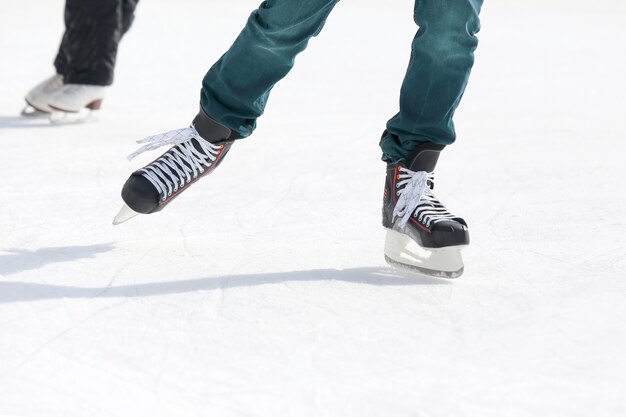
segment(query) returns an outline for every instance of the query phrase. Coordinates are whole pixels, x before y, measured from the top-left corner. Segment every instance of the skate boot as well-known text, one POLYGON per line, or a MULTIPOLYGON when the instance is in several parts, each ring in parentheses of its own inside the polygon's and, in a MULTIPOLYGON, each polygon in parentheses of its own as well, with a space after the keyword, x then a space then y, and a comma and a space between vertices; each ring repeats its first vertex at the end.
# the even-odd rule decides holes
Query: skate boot
POLYGON ((196 181, 212 172, 221 162, 233 143, 231 130, 217 123, 200 110, 190 127, 176 130, 149 137, 138 142, 145 145, 129 156, 129 160, 146 151, 155 149, 167 145, 174 145, 165 153, 149 164, 133 173, 123 186, 122 195, 125 204, 115 218, 112 224, 119 224, 139 214, 148 214, 160 211, 175 198, 196 181))
POLYGON ((469 235, 466 222, 461 218, 451 214, 433 193, 434 183, 433 172, 440 153, 444 146, 426 143, 419 146, 404 162, 387 164, 383 209, 383 225, 387 230, 385 245, 385 259, 389 264, 413 270, 426 275, 449 278, 459 277, 463 272, 463 262, 459 251, 469 244, 469 235))
POLYGON ((63 75, 55 74, 36 85, 36 86, 25 95, 25 100, 27 104, 21 114, 25 116, 50 114, 53 109, 49 107, 48 102, 51 95, 63 86, 63 75))
POLYGON ((65 84, 49 96, 47 104, 52 111, 50 118, 51 122, 56 123, 67 123, 84 121, 90 117, 92 111, 99 110, 107 87, 96 85, 70 84, 65 84))

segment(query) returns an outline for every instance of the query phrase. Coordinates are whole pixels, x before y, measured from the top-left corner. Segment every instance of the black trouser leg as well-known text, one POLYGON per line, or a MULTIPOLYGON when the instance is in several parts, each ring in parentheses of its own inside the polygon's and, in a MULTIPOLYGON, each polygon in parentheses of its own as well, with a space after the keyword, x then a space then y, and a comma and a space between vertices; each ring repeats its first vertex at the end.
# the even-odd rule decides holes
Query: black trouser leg
POLYGON ((54 64, 58 73, 63 75, 65 83, 97 85, 110 85, 113 81, 115 64, 119 42, 132 24, 134 17, 134 13, 138 0, 67 0, 65 10, 65 23, 66 29, 54 64))

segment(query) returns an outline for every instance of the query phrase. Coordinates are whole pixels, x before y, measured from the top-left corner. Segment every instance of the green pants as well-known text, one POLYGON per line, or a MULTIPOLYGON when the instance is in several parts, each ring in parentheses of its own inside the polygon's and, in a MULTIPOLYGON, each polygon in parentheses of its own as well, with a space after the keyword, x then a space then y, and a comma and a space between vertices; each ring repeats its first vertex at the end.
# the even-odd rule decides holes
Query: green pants
MULTIPOLYGON (((447 145, 456 139, 452 118, 465 89, 471 69, 477 44, 476 34, 480 27, 478 14, 483 0, 415 0, 414 19, 419 28, 413 42, 410 63, 401 88, 399 112, 389 120, 380 143, 385 161, 395 162, 404 159, 421 141, 447 145)), ((271 88, 293 68, 296 55, 305 49, 309 39, 320 32, 328 15, 339 0, 266 0, 250 16, 245 27, 229 50, 216 62, 203 79, 200 105, 211 118, 237 132, 238 139, 249 136, 255 128, 257 117, 262 116, 271 88)))

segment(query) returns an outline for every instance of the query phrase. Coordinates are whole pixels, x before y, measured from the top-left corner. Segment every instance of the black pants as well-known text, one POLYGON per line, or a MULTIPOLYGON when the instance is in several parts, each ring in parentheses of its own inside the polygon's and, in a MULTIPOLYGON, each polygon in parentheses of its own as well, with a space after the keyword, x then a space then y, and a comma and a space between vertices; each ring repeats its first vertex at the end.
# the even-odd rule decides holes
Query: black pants
POLYGON ((139 0, 67 0, 64 15, 66 29, 54 64, 58 74, 64 75, 64 83, 99 85, 111 85, 113 81, 117 51, 120 40, 130 27, 134 18, 134 11, 139 0))

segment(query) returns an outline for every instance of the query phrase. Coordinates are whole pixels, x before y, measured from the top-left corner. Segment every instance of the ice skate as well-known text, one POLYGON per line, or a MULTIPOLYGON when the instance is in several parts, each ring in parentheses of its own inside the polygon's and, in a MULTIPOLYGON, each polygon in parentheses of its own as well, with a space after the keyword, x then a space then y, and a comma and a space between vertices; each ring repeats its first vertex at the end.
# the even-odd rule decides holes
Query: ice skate
POLYGON ((55 124, 78 123, 93 120, 94 117, 93 112, 99 110, 107 87, 95 85, 69 84, 65 84, 49 96, 47 104, 51 110, 50 117, 50 121, 55 124))
POLYGON ((34 117, 46 117, 52 112, 52 108, 49 107, 48 102, 51 95, 63 86, 63 75, 55 74, 41 82, 28 92, 25 97, 26 105, 21 113, 23 116, 34 117))
POLYGON ((466 222, 461 218, 451 214, 433 194, 434 182, 433 172, 442 146, 430 144, 423 144, 414 151, 404 163, 388 164, 387 168, 383 208, 383 225, 387 230, 384 252, 386 261, 391 265, 412 270, 423 274, 437 277, 454 278, 459 277, 463 272, 464 267, 460 251, 469 244, 469 234, 466 222))
POLYGON ((149 164, 133 173, 123 186, 122 195, 125 204, 113 221, 113 224, 119 224, 139 214, 148 214, 160 211, 175 198, 196 181, 212 172, 221 162, 233 143, 231 139, 231 130, 217 123, 211 119, 201 110, 190 127, 171 131, 146 138, 138 142, 145 145, 128 157, 132 159, 143 152, 156 149, 168 145, 173 145, 169 150, 149 164))

